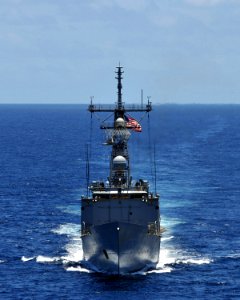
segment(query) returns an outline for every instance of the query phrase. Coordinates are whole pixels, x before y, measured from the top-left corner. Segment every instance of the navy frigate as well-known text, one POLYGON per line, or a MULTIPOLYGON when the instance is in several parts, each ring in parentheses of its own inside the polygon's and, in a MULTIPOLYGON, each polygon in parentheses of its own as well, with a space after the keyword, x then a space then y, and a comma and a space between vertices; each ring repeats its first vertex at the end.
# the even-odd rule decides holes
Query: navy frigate
POLYGON ((148 180, 141 179, 133 180, 130 173, 130 168, 128 148, 128 141, 132 131, 141 131, 141 126, 136 119, 130 117, 129 112, 145 112, 149 113, 152 109, 152 105, 149 99, 146 105, 126 105, 122 100, 122 67, 118 66, 116 72, 118 100, 113 106, 105 106, 95 105, 91 102, 88 108, 89 112, 93 113, 98 112, 109 112, 113 113, 114 118, 111 124, 102 123, 101 128, 106 130, 107 134, 106 145, 111 145, 110 172, 106 182, 98 181, 94 181, 89 184, 90 196, 82 196, 81 203, 81 235, 84 257, 84 262, 93 269, 99 272, 115 274, 127 274, 156 267, 159 259, 160 245, 161 235, 163 230, 160 226, 160 214, 159 195, 150 191, 148 180))

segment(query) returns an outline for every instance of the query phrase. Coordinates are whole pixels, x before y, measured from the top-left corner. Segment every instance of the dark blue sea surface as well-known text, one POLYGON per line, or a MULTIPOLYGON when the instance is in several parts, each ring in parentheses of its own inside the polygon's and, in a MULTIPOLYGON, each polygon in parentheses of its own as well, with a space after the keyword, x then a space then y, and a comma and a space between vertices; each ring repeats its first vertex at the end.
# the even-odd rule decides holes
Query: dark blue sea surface
POLYGON ((155 191, 154 167, 156 161, 157 175, 156 189, 161 194, 161 208, 162 224, 166 229, 162 239, 159 265, 156 270, 124 277, 114 277, 91 272, 81 267, 82 251, 80 235, 80 199, 82 194, 86 194, 86 152, 87 144, 91 156, 90 169, 90 178, 106 180, 108 173, 110 148, 102 145, 104 141, 104 132, 98 129, 100 114, 93 114, 92 122, 86 106, 68 105, 0 105, 0 286, 0 299, 179 299, 240 299, 240 123, 240 105, 165 105, 155 106, 151 115, 135 115, 142 122, 143 133, 132 133, 129 143, 132 175, 136 178, 148 179, 151 183, 151 188, 155 191))

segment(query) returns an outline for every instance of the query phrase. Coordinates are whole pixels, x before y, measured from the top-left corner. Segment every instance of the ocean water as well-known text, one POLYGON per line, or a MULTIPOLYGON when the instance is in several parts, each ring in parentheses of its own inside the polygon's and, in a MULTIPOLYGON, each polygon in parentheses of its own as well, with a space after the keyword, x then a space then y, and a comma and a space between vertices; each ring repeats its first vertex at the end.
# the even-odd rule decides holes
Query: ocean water
POLYGON ((93 114, 92 122, 85 106, 63 105, 0 105, 0 283, 0 299, 211 299, 240 299, 240 129, 240 105, 165 105, 155 106, 151 115, 137 115, 143 126, 143 133, 132 133, 129 144, 132 173, 136 179, 141 177, 150 180, 153 191, 155 189, 154 160, 157 168, 156 187, 161 196, 161 221, 166 230, 162 238, 160 260, 156 270, 134 274, 130 276, 114 277, 95 273, 81 267, 82 251, 80 235, 80 196, 87 193, 86 182, 86 144, 91 154, 90 173, 91 179, 105 179, 108 175, 110 148, 103 146, 104 132, 98 130, 100 114, 93 114), (153 154, 155 148, 155 159, 153 154))

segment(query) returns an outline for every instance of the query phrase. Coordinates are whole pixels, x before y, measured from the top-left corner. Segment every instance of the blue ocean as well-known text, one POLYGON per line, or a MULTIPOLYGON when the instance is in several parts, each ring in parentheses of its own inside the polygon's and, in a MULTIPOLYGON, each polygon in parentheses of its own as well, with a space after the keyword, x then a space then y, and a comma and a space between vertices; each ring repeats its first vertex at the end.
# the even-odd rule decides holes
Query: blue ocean
POLYGON ((91 117, 85 105, 0 105, 0 266, 0 299, 182 299, 240 299, 240 116, 240 105, 156 105, 150 115, 134 115, 141 123, 143 129, 142 133, 132 132, 129 143, 132 177, 149 179, 153 191, 157 190, 161 197, 161 224, 166 229, 162 238, 159 262, 156 270, 118 277, 94 273, 84 268, 80 263, 83 256, 80 235, 80 198, 87 193, 86 166, 86 149, 90 150, 90 180, 106 180, 109 169, 110 148, 104 145, 104 132, 99 129, 101 116, 96 113, 91 117))

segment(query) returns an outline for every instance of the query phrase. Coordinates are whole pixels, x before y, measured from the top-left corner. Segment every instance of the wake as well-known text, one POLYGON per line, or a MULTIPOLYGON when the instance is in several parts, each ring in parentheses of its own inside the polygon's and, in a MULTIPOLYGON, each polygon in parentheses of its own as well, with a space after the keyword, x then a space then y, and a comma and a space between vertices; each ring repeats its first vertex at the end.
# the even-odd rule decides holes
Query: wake
MULTIPOLYGON (((69 237, 69 241, 65 248, 65 255, 61 256, 53 256, 55 257, 39 255, 31 257, 22 256, 22 262, 27 262, 35 260, 38 263, 49 264, 58 264, 63 266, 66 271, 83 272, 91 273, 99 271, 92 266, 86 264, 83 259, 83 253, 82 244, 80 236, 80 225, 71 223, 70 223, 60 225, 57 229, 52 230, 53 233, 61 235, 66 235, 69 237)), ((159 262, 156 269, 148 270, 144 270, 133 273, 130 275, 145 275, 155 273, 169 273, 175 270, 177 265, 183 264, 194 265, 210 264, 213 261, 210 259, 195 255, 195 256, 189 254, 181 249, 177 249, 174 243, 174 235, 165 235, 161 240, 161 247, 160 251, 159 262)))

